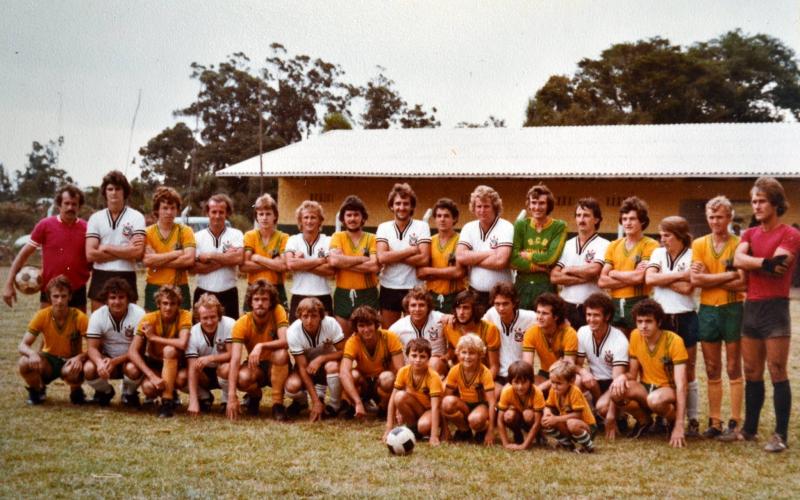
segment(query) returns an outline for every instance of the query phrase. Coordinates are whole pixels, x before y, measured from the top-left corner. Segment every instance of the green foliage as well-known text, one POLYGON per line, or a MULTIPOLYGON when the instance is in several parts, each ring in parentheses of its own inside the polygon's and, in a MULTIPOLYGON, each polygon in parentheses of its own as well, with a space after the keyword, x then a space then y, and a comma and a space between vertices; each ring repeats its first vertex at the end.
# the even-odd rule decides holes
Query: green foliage
POLYGON ((372 79, 359 91, 365 101, 365 109, 361 116, 364 129, 386 129, 399 123, 402 128, 435 128, 442 124, 434 117, 437 111, 434 106, 430 112, 424 110, 421 104, 416 104, 413 108, 409 108, 406 102, 401 97, 394 87, 395 82, 384 75, 385 68, 378 66, 379 74, 372 79))
POLYGON ((179 122, 172 127, 167 128, 148 141, 147 145, 139 149, 141 174, 141 179, 152 187, 162 183, 171 186, 188 186, 191 173, 191 154, 199 145, 195 139, 191 130, 185 123, 179 122))
POLYGON ((333 130, 351 130, 352 126, 348 119, 341 113, 330 113, 324 116, 323 123, 323 133, 333 130))
POLYGON ((14 191, 12 183, 12 179, 6 171, 4 165, 0 162, 0 202, 7 201, 11 200, 14 195, 14 191))
POLYGON ((482 123, 464 122, 465 121, 459 122, 456 126, 456 128, 506 128, 506 120, 499 118, 490 115, 487 120, 482 123))
POLYGON ((785 112, 800 117, 800 74, 794 52, 777 39, 761 34, 749 37, 736 30, 708 42, 701 42, 684 49, 658 37, 631 43, 616 44, 603 51, 599 60, 585 58, 578 63, 578 69, 572 78, 561 75, 552 76, 528 103, 525 126, 554 125, 675 123, 782 121, 785 112))
POLYGON ((66 171, 58 167, 58 157, 60 148, 64 142, 64 138, 60 137, 55 141, 50 141, 45 144, 34 141, 32 145, 32 150, 28 156, 28 161, 23 171, 17 173, 15 199, 34 204, 40 197, 53 197, 57 188, 66 183, 73 183, 73 179, 67 175, 66 171))

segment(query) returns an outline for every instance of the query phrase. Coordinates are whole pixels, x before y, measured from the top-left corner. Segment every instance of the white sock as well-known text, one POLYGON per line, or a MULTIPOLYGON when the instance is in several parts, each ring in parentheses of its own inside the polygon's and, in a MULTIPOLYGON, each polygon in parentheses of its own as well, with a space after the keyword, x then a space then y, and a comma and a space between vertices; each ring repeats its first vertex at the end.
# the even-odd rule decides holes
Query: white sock
POLYGON ((340 408, 341 401, 341 397, 342 389, 339 376, 338 374, 328 374, 326 377, 329 394, 329 405, 333 408, 337 410, 340 408))
POLYGON ((327 388, 325 385, 317 384, 316 383, 315 388, 318 397, 323 403, 324 405, 325 401, 325 393, 327 388))
POLYGON ((127 377, 128 376, 123 376, 123 380, 122 387, 123 394, 132 395, 136 393, 140 384, 142 380, 141 376, 138 380, 133 380, 127 377))
POLYGON ((226 377, 225 379, 218 377, 218 382, 220 386, 222 393, 222 401, 223 403, 227 403, 228 399, 228 395, 229 387, 228 379, 226 377))
POLYGON ((86 383, 98 393, 102 393, 107 394, 114 390, 112 386, 105 378, 99 377, 93 380, 87 380, 86 383))
POLYGON ((696 380, 688 383, 687 400, 687 414, 689 419, 698 419, 698 402, 699 398, 698 391, 698 383, 696 380))

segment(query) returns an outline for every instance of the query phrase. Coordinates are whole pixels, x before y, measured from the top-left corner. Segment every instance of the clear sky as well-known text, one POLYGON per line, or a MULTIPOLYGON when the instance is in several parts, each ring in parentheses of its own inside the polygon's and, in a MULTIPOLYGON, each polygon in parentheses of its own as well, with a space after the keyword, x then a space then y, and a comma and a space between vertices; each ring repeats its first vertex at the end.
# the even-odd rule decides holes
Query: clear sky
MULTIPOLYGON (((10 171, 23 168, 32 142, 65 137, 60 165, 83 186, 99 184, 102 174, 113 168, 125 169, 132 120, 139 88, 143 93, 131 147, 131 156, 152 137, 177 121, 172 112, 193 102, 199 88, 189 77, 191 63, 216 64, 232 53, 243 50, 259 68, 272 42, 281 42, 291 54, 302 53, 341 65, 351 83, 365 84, 382 65, 405 101, 436 107, 443 127, 453 127, 460 121, 482 122, 490 115, 505 119, 509 127, 522 126, 527 101, 551 74, 573 74, 581 57, 596 57, 611 44, 660 36, 682 45, 708 40, 737 27, 750 34, 764 33, 778 38, 800 53, 800 2, 794 0, 735 1, 731 0, 611 0, 603 2, 583 0, 472 1, 456 0, 414 1, 138 1, 124 0, 36 2, 0 0, 0 124, 0 160, 10 171)), ((128 176, 138 175, 137 167, 128 167, 128 176)))

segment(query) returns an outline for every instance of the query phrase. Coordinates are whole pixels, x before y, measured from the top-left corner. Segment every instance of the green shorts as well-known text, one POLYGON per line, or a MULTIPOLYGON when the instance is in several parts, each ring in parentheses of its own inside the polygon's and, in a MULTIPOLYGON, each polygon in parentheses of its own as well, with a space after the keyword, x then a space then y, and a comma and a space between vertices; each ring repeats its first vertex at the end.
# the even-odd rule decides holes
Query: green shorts
POLYGON ((537 298, 542 294, 548 292, 555 293, 555 288, 548 280, 543 282, 532 282, 530 277, 522 277, 519 273, 514 285, 519 297, 519 308, 531 310, 535 310, 535 303, 537 298))
POLYGON ((334 292, 334 314, 348 320, 354 309, 365 304, 379 311, 378 291, 377 287, 368 288, 360 290, 355 290, 337 287, 334 292))
MULTIPOLYGON (((155 296, 162 285, 148 284, 145 287, 145 305, 144 307, 145 311, 150 312, 157 311, 158 307, 155 300, 155 296)), ((182 298, 181 305, 181 309, 192 311, 192 304, 191 302, 192 298, 189 286, 188 284, 178 286, 181 291, 182 298)))
POLYGON ((460 292, 456 292, 449 294, 440 294, 433 292, 429 292, 429 294, 433 300, 435 310, 447 314, 453 313, 454 306, 456 297, 460 292))
POLYGON ((699 340, 702 342, 738 342, 741 338, 741 327, 743 311, 743 304, 740 302, 717 306, 700 305, 698 314, 699 322, 699 340))
POLYGON ((642 296, 620 299, 613 299, 614 305, 614 316, 612 321, 612 325, 629 329, 627 330, 632 330, 636 328, 636 323, 632 314, 632 310, 637 303, 647 298, 648 297, 642 296))
POLYGON ((47 361, 51 367, 51 371, 50 375, 46 377, 42 376, 42 382, 46 385, 55 380, 61 377, 62 370, 67 360, 67 358, 56 356, 46 352, 39 352, 40 357, 47 361))

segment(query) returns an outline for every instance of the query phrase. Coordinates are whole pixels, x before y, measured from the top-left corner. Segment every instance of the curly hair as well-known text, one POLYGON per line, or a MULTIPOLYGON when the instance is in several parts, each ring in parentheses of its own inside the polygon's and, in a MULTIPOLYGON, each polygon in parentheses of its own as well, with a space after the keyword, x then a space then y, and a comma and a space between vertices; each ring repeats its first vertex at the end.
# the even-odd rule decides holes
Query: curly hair
POLYGON ((106 188, 110 185, 112 185, 123 190, 125 201, 129 198, 131 191, 131 187, 129 182, 123 173, 118 170, 112 170, 104 176, 100 187, 100 191, 104 199, 106 199, 106 188))
POLYGON ((636 211, 638 219, 642 226, 642 231, 648 227, 650 221, 648 213, 648 204, 636 196, 632 196, 625 199, 622 203, 619 211, 620 215, 619 219, 619 223, 622 224, 622 216, 632 211, 636 211))
POLYGON ((165 186, 158 186, 153 195, 152 209, 154 213, 158 212, 161 204, 165 203, 174 204, 179 211, 181 207, 181 197, 175 189, 165 186))
POLYGON ((470 195, 470 203, 469 208, 474 214, 475 205, 477 201, 489 200, 493 206, 496 216, 500 216, 502 212, 503 206, 502 200, 498 192, 489 186, 483 185, 478 185, 470 195))
POLYGON ((272 311, 276 308, 279 303, 279 297, 277 289, 270 283, 263 279, 259 279, 248 285, 245 296, 244 303, 248 308, 252 308, 252 299, 254 295, 261 294, 267 294, 269 301, 269 310, 272 311))
POLYGON ((555 205, 555 199, 553 195, 551 190, 545 185, 540 183, 534 186, 529 189, 526 195, 526 206, 530 201, 532 199, 537 199, 542 196, 546 196, 547 208, 546 214, 547 212, 548 216, 553 210, 555 205))

